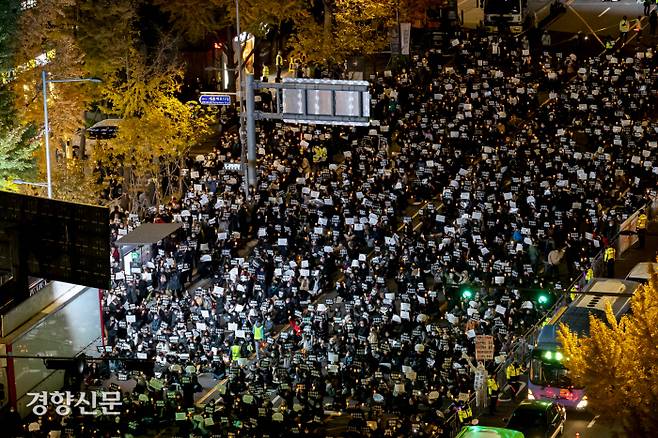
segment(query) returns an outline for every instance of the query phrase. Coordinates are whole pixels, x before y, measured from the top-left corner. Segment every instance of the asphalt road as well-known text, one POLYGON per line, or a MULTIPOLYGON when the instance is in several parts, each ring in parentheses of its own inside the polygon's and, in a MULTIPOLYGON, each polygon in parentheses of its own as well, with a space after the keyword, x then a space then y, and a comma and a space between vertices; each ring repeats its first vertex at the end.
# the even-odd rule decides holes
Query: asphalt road
MULTIPOLYGON (((597 416, 585 410, 581 411, 573 410, 567 411, 567 419, 563 435, 564 438, 574 438, 578 432, 581 438, 619 438, 624 436, 619 425, 615 418, 610 419, 611 421, 605 422, 597 416)), ((527 390, 524 389, 514 401, 504 402, 500 401, 497 408, 495 416, 485 415, 479 417, 479 424, 489 426, 504 427, 508 418, 509 418, 519 402, 527 398, 527 390)))
MULTIPOLYGON (((576 0, 572 2, 564 2, 571 4, 567 11, 549 27, 550 31, 558 32, 573 33, 581 32, 584 34, 589 34, 596 33, 603 41, 607 35, 616 39, 619 35, 619 22, 624 15, 631 19, 635 19, 639 16, 643 16, 643 4, 638 3, 634 0, 624 0, 615 2, 596 0, 576 0)), ((648 17, 643 17, 642 26, 648 25, 648 17)), ((642 32, 648 34, 648 28, 642 32)))

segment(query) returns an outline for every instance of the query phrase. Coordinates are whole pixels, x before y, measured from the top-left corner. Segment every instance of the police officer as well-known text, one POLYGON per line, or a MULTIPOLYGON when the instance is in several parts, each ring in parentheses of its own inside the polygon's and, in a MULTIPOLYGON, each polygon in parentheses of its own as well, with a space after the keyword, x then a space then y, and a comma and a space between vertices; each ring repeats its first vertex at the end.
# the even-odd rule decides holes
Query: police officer
POLYGON ((260 345, 264 338, 264 327, 262 323, 258 320, 253 327, 253 334, 254 344, 256 355, 257 361, 259 358, 260 345))
POLYGON ((604 261, 607 266, 607 278, 614 278, 615 264, 615 259, 616 251, 613 246, 608 246, 604 253, 604 261))
POLYGON ((519 388, 518 384, 519 380, 519 377, 523 371, 520 365, 515 361, 511 362, 506 369, 506 375, 509 385, 513 392, 513 396, 516 397, 519 388))
POLYGON ((639 249, 644 249, 646 241, 646 231, 648 222, 648 218, 646 214, 644 209, 641 209, 638 217, 636 223, 636 231, 638 236, 639 244, 639 249))
POLYGON ((495 415, 496 412, 496 408, 498 400, 499 388, 494 375, 489 375, 487 379, 487 390, 489 397, 489 411, 490 415, 495 415))
POLYGON ((627 16, 623 16, 622 20, 619 22, 619 26, 620 38, 623 44, 626 41, 627 35, 630 29, 630 24, 627 18, 627 16))
POLYGON ((461 424, 468 424, 471 420, 473 415, 470 406, 462 401, 459 401, 458 408, 458 418, 461 424))
POLYGON ((230 348, 231 354, 231 359, 232 361, 236 361, 240 359, 241 357, 241 350, 242 348, 240 344, 236 340, 230 348))
POLYGON ((289 64, 288 73, 294 75, 295 69, 295 56, 292 54, 291 53, 289 60, 289 64))
POLYGON ((592 267, 590 266, 587 271, 585 277, 586 282, 588 283, 593 279, 594 275, 594 273, 592 267))
POLYGON ((276 74, 276 80, 280 82, 284 60, 280 50, 279 52, 278 50, 276 57, 275 56, 276 74))
POLYGON ((264 64, 262 70, 262 81, 267 83, 269 75, 270 74, 268 66, 264 64))

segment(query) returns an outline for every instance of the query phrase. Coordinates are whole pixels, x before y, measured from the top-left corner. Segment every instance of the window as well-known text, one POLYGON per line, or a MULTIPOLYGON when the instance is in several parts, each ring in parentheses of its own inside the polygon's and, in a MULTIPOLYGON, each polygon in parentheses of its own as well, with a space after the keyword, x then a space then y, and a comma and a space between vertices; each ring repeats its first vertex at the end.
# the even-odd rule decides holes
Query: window
POLYGON ((535 409, 525 409, 519 408, 512 415, 507 426, 508 428, 518 430, 543 429, 547 423, 546 411, 535 409))
POLYGON ((521 2, 518 0, 489 0, 485 2, 484 10, 485 14, 519 14, 521 10, 521 2))
POLYGON ((35 7, 37 3, 37 0, 22 0, 21 3, 21 9, 24 10, 26 10, 35 7))
POLYGON ((531 361, 530 381, 534 384, 542 386, 550 386, 562 388, 566 388, 572 386, 572 383, 568 375, 568 371, 561 364, 547 363, 539 359, 533 358, 531 361))

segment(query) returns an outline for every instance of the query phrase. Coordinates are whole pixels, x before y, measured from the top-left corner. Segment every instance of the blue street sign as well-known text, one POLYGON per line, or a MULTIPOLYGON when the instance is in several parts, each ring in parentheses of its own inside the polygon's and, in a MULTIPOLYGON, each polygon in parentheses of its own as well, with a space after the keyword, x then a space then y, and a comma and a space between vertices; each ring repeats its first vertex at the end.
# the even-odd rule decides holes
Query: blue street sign
POLYGON ((224 94, 206 94, 202 93, 199 98, 199 103, 203 105, 231 105, 231 99, 230 95, 224 94))

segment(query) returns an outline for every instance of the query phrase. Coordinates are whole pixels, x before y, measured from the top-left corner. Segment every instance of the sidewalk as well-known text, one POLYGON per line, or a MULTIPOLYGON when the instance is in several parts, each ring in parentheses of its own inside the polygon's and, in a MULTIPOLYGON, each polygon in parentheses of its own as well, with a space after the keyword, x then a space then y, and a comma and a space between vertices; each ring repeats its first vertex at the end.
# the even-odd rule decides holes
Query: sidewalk
POLYGON ((646 240, 646 245, 644 249, 639 249, 637 243, 616 259, 615 264, 615 276, 618 278, 625 278, 634 266, 642 262, 656 262, 656 253, 658 250, 658 222, 652 220, 648 225, 646 240))

